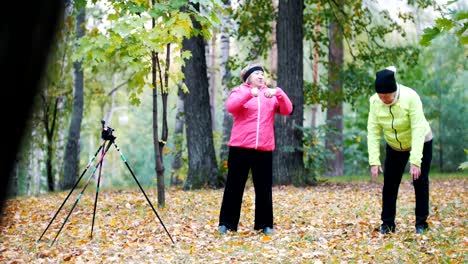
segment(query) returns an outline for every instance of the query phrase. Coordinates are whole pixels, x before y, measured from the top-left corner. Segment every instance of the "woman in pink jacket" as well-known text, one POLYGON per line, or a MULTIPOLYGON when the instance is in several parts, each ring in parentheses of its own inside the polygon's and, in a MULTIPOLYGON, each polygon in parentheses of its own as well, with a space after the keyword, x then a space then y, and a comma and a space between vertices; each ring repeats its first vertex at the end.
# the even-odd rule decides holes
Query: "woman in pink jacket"
POLYGON ((275 149, 274 126, 274 120, 275 114, 288 115, 292 113, 293 107, 291 101, 281 88, 268 88, 265 83, 263 68, 257 64, 252 64, 241 70, 241 79, 245 82, 233 89, 226 103, 227 111, 233 115, 234 120, 229 142, 228 171, 227 179, 224 191, 220 214, 218 232, 224 235, 228 230, 237 231, 240 215, 243 193, 250 169, 251 170, 255 193, 255 219, 254 230, 261 230, 268 235, 273 233, 272 179, 272 153, 275 149))

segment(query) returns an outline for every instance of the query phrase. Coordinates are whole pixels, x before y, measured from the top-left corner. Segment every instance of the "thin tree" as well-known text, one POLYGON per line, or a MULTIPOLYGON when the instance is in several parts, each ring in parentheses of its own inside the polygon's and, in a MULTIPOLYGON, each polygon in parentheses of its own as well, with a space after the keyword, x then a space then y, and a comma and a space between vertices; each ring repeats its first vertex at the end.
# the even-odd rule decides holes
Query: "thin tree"
MULTIPOLYGON (((73 66, 74 68, 74 83, 73 106, 67 140, 66 148, 64 158, 63 173, 64 173, 61 185, 62 189, 67 189, 72 188, 78 175, 80 147, 80 143, 81 125, 83 116, 84 94, 84 75, 81 61, 75 61, 73 66)), ((76 40, 78 40, 85 35, 85 20, 86 16, 85 7, 82 7, 79 12, 76 18, 76 40)))
MULTIPOLYGON (((167 43, 166 48, 166 56, 164 64, 165 66, 163 74, 159 57, 159 53, 155 51, 151 51, 151 58, 152 66, 151 73, 153 89, 153 140, 155 159, 155 167, 157 178, 158 202, 159 207, 165 207, 165 190, 164 173, 165 169, 163 161, 164 148, 168 138, 167 109, 168 90, 169 80, 170 57, 171 45, 167 43), (159 83, 162 105, 162 118, 161 135, 158 131, 158 119, 159 121, 158 112, 158 75, 159 77, 159 83)), ((152 17, 152 29, 156 28, 156 21, 155 17, 152 17)), ((156 1, 152 0, 152 5, 153 7, 156 1)))
POLYGON ((326 175, 333 176, 341 176, 344 172, 343 137, 343 101, 339 99, 343 98, 343 82, 341 76, 340 77, 343 67, 343 38, 343 30, 341 25, 337 20, 337 16, 332 16, 328 26, 329 35, 328 70, 329 95, 327 113, 327 122, 330 128, 327 132, 325 143, 326 147, 333 155, 328 161, 329 170, 327 170, 326 175))
MULTIPOLYGON (((221 83, 223 94, 223 103, 229 95, 230 91, 228 85, 231 74, 228 64, 230 48, 230 39, 229 30, 232 23, 229 15, 225 14, 222 16, 222 20, 220 32, 220 66, 221 83)), ((233 122, 233 118, 231 114, 227 112, 224 102, 222 106, 223 112, 222 139, 219 156, 220 158, 220 167, 221 177, 224 182, 227 176, 227 171, 228 149, 227 143, 230 137, 231 130, 233 122)), ((225 9, 231 9, 231 2, 228 0, 224 0, 223 2, 225 9)))

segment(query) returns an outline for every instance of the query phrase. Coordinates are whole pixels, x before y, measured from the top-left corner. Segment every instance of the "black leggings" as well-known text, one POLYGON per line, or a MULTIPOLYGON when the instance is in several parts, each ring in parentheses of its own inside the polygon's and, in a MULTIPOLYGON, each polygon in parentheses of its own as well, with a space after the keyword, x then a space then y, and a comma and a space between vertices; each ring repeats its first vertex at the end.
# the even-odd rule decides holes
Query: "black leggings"
MULTIPOLYGON (((382 195, 382 211, 381 216, 382 224, 391 227, 395 227, 396 202, 400 183, 411 152, 407 151, 402 152, 393 150, 390 146, 387 145, 386 150, 386 155, 384 171, 384 183, 382 195)), ((421 175, 417 180, 413 180, 413 184, 415 192, 416 204, 415 210, 416 220, 415 225, 427 228, 428 226, 426 221, 429 214, 429 174, 432 157, 432 139, 424 144, 422 161, 421 166, 421 175)))
POLYGON ((255 192, 255 219, 254 230, 263 229, 267 227, 273 228, 272 184, 272 151, 263 151, 234 147, 229 147, 228 172, 226 184, 224 191, 219 220, 219 225, 225 225, 228 229, 236 231, 239 223, 242 200, 246 182, 251 169, 252 176, 255 192))

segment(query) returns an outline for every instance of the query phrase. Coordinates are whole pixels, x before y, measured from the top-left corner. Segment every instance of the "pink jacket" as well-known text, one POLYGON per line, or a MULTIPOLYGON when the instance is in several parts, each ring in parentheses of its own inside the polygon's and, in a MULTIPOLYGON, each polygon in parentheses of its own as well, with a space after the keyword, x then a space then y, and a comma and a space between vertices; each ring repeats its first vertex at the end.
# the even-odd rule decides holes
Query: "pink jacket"
POLYGON ((230 140, 227 144, 230 146, 261 150, 264 151, 272 151, 275 149, 274 126, 274 117, 276 112, 282 115, 290 115, 293 109, 292 103, 286 94, 281 88, 277 88, 276 95, 270 98, 265 97, 264 93, 268 87, 266 86, 260 89, 257 97, 253 96, 250 91, 253 87, 246 83, 244 83, 232 90, 230 95, 226 102, 227 111, 233 115, 234 119, 230 140))

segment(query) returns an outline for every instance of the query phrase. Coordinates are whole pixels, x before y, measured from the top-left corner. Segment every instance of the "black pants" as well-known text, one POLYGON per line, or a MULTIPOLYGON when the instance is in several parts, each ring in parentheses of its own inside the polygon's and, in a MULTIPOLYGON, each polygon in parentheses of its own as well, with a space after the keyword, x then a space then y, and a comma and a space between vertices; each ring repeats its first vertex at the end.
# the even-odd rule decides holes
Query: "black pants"
MULTIPOLYGON (((395 227, 396 204, 399 187, 404 171, 410 155, 409 151, 403 152, 396 151, 387 145, 386 150, 386 155, 384 171, 384 183, 382 197, 382 211, 381 216, 382 224, 392 228, 395 227)), ((416 219, 415 226, 426 228, 429 226, 426 221, 429 214, 429 174, 432 157, 432 140, 424 144, 422 161, 421 166, 421 175, 417 180, 413 180, 413 184, 415 192, 416 204, 415 211, 416 219)))
POLYGON ((219 220, 219 225, 224 225, 231 230, 237 231, 240 216, 242 200, 245 187, 249 172, 251 169, 255 193, 255 219, 254 230, 263 229, 267 227, 273 228, 272 184, 272 151, 262 151, 251 149, 247 149, 235 147, 230 147, 228 161, 228 172, 226 185, 224 191, 219 220))

